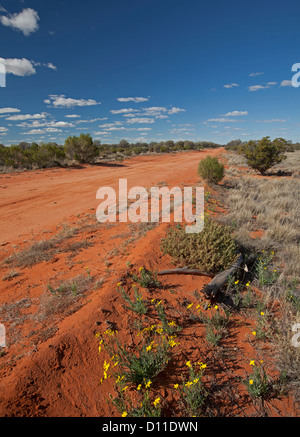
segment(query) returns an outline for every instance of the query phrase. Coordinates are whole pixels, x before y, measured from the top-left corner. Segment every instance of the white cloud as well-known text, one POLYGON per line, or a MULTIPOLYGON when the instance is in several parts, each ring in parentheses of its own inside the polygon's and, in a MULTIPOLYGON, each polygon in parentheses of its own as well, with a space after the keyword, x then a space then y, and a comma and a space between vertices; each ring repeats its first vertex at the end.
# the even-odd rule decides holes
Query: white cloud
POLYGON ((40 113, 42 114, 37 113, 32 115, 28 114, 14 115, 7 118, 5 119, 8 120, 13 121, 17 121, 33 119, 41 119, 46 118, 48 114, 46 113, 40 113))
POLYGON ((23 132, 24 135, 38 135, 43 134, 46 132, 42 129, 34 129, 32 130, 27 132, 23 132))
POLYGON ((266 84, 272 86, 277 84, 277 82, 269 82, 266 84))
POLYGON ((0 58, 0 62, 4 65, 6 69, 6 73, 10 73, 15 75, 25 77, 23 76, 28 76, 32 75, 36 73, 36 71, 32 63, 32 62, 25 58, 19 59, 15 58, 3 59, 5 58, 0 58))
POLYGON ((47 128, 45 128, 46 133, 47 132, 52 132, 50 133, 55 132, 62 132, 62 130, 60 129, 55 128, 51 127, 47 128))
POLYGON ((21 112, 20 111, 20 109, 7 107, 5 108, 0 108, 0 114, 15 113, 21 112))
POLYGON ((162 107, 156 106, 158 107, 153 106, 155 107, 151 107, 143 108, 144 111, 149 112, 166 112, 167 110, 167 108, 166 107, 162 107))
POLYGON ((69 118, 79 118, 82 116, 74 114, 69 114, 71 115, 67 115, 64 117, 69 118))
POLYGON ((10 27, 15 30, 20 31, 26 36, 28 36, 39 29, 38 23, 39 19, 38 13, 34 9, 28 8, 21 11, 23 12, 12 14, 8 14, 8 16, 1 16, 0 19, 1 23, 5 26, 10 27))
POLYGON ((116 99, 120 102, 127 102, 132 101, 137 103, 142 102, 144 102, 149 100, 148 98, 140 97, 128 97, 124 98, 118 98, 116 99))
POLYGON ((255 122, 266 123, 281 122, 285 122, 288 120, 284 119, 272 119, 268 120, 258 120, 255 122))
POLYGON ((172 107, 168 112, 168 114, 175 114, 180 112, 184 112, 187 110, 175 107, 172 107))
POLYGON ((62 128, 70 127, 74 127, 75 125, 71 123, 63 121, 60 121, 56 122, 50 122, 46 124, 47 126, 54 127, 64 127, 62 128))
POLYGON ((84 120, 80 120, 76 121, 76 124, 89 123, 94 123, 92 122, 107 120, 107 117, 103 117, 101 118, 97 118, 84 120))
POLYGON ((101 131, 97 132, 96 132, 93 134, 97 136, 98 135, 111 135, 111 132, 101 131))
POLYGON ((68 98, 67 99, 65 95, 51 95, 50 94, 49 99, 47 99, 43 101, 47 104, 51 104, 52 102, 53 107, 58 108, 65 107, 69 108, 77 106, 92 106, 100 104, 100 103, 93 99, 87 99, 89 100, 82 99, 78 99, 68 98))
POLYGON ((53 70, 57 71, 57 66, 56 66, 52 63, 51 62, 47 63, 42 63, 34 61, 31 61, 34 66, 34 67, 39 66, 45 67, 53 70))
POLYGON ((123 124, 122 122, 116 122, 112 123, 108 123, 100 125, 99 127, 104 128, 108 128, 113 127, 117 125, 119 125, 119 126, 123 124))
POLYGON ((226 88, 238 87, 239 85, 235 83, 231 83, 229 84, 222 85, 226 88))
POLYGON ((124 109, 116 110, 111 110, 110 112, 113 114, 124 114, 136 112, 140 112, 139 111, 131 108, 122 108, 124 109))
POLYGON ((235 122, 238 120, 227 118, 211 118, 213 119, 209 119, 206 121, 211 122, 235 122))
POLYGON ((50 69, 57 70, 57 65, 56 67, 53 63, 49 62, 51 63, 43 64, 50 69))
POLYGON ((166 115, 160 114, 159 115, 155 115, 155 118, 158 119, 165 119, 170 118, 166 115))
POLYGON ((0 127, 0 132, 7 132, 8 130, 8 129, 4 127, 0 127))
POLYGON ((256 77, 265 73, 261 72, 258 72, 256 73, 251 73, 250 72, 249 77, 256 77))
POLYGON ((141 123, 154 123, 155 120, 153 118, 141 117, 142 118, 132 117, 134 118, 129 118, 127 122, 128 124, 141 123))
POLYGON ((229 112, 225 114, 223 115, 225 116, 237 116, 248 115, 248 111, 231 111, 233 112, 229 112))
POLYGON ((280 87, 292 86, 292 84, 291 80, 283 80, 280 85, 280 87))
POLYGON ((248 86, 249 91, 257 91, 263 89, 269 88, 269 85, 264 86, 262 85, 254 85, 249 87, 248 86))

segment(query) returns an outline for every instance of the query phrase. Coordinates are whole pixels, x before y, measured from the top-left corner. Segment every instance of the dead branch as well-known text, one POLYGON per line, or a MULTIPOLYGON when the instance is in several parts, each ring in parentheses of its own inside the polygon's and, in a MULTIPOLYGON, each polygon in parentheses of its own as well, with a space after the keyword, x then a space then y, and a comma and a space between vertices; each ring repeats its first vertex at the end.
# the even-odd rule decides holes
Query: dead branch
POLYGON ((223 271, 214 277, 210 283, 205 285, 202 290, 202 291, 210 297, 215 297, 220 290, 226 283, 228 279, 229 276, 236 272, 241 265, 243 261, 243 257, 242 254, 239 254, 236 260, 233 265, 229 268, 223 271))
POLYGON ((190 275, 194 275, 203 276, 213 277, 213 274, 209 273, 196 269, 189 269, 185 267, 183 268, 171 269, 165 270, 158 272, 158 275, 180 274, 190 275))

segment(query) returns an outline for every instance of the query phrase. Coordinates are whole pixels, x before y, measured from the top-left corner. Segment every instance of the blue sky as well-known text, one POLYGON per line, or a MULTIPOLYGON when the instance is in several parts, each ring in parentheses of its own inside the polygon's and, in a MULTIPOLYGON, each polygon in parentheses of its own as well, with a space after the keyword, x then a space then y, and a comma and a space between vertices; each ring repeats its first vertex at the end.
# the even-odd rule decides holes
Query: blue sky
POLYGON ((300 120, 299 116, 300 88, 291 87, 292 64, 300 62, 300 33, 299 28, 300 2, 293 0, 288 2, 263 0, 242 1, 163 0, 50 0, 0 0, 0 62, 6 66, 6 87, 0 87, 0 142, 7 145, 21 141, 54 141, 63 144, 66 137, 86 132, 103 143, 115 143, 124 138, 132 142, 174 140, 212 141, 222 144, 237 138, 244 140, 257 139, 267 135, 272 138, 281 137, 294 141, 300 141, 300 120))

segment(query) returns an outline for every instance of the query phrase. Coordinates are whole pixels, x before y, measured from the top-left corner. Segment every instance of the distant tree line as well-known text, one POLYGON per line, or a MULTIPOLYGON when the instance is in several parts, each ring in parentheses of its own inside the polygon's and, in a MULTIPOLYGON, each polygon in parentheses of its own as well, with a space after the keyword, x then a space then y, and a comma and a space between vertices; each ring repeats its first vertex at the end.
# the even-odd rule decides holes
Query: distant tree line
MULTIPOLYGON (((7 147, 0 143, 0 168, 5 169, 23 169, 46 168, 61 166, 66 166, 76 162, 82 164, 100 162, 105 160, 118 159, 123 159, 127 157, 143 154, 180 152, 181 151, 211 149, 220 147, 241 153, 246 149, 247 144, 251 143, 251 150, 254 149, 255 142, 243 142, 239 139, 228 142, 226 146, 207 141, 177 141, 175 142, 171 140, 158 142, 142 142, 130 143, 123 138, 118 144, 103 144, 99 141, 92 139, 91 135, 82 133, 78 136, 71 136, 66 139, 64 145, 60 145, 54 142, 44 143, 39 144, 35 142, 31 143, 23 142, 7 147)), ((300 150, 300 143, 294 143, 283 140, 285 143, 285 151, 300 150)), ((271 146, 266 145, 266 150, 271 146)))
POLYGON ((194 141, 179 141, 175 142, 171 140, 159 142, 152 142, 148 143, 142 142, 130 143, 124 139, 116 144, 103 144, 99 141, 92 139, 91 135, 87 134, 82 134, 77 137, 71 136, 67 138, 64 145, 60 145, 54 142, 46 143, 35 143, 21 142, 18 144, 7 147, 0 143, 0 167, 3 169, 23 169, 46 168, 69 165, 74 162, 83 163, 93 163, 97 161, 135 156, 142 154, 161 153, 166 153, 191 150, 200 150, 208 148, 216 148, 221 147, 221 145, 206 141, 192 142, 194 141))

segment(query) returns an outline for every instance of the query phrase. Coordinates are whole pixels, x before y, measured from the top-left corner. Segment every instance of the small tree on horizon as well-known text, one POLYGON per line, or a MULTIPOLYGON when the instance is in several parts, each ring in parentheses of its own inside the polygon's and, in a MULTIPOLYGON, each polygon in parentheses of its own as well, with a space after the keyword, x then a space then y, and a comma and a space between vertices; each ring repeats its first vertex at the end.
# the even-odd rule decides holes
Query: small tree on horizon
POLYGON ((94 162, 95 158, 98 154, 98 148, 96 147, 90 134, 85 134, 81 133, 79 137, 73 136, 68 137, 65 142, 64 149, 67 158, 71 160, 75 159, 76 160, 81 163, 90 163, 94 162))
POLYGON ((287 141, 282 138, 277 138, 271 141, 269 136, 265 136, 261 140, 255 141, 252 140, 242 146, 240 150, 245 157, 249 166, 250 167, 258 171, 263 175, 265 174, 267 170, 286 159, 286 155, 283 154, 291 147, 291 143, 287 141))

